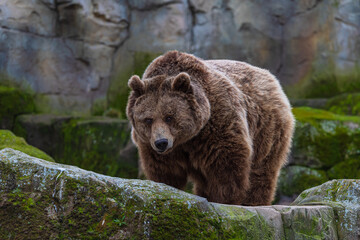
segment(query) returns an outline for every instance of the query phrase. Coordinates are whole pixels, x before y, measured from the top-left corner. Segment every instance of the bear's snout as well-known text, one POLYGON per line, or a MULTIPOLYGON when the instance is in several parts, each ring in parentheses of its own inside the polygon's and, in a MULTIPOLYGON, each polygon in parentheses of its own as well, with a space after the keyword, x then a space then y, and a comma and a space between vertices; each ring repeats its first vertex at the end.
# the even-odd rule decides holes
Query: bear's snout
POLYGON ((156 140, 155 143, 156 148, 160 151, 158 152, 163 152, 167 149, 168 145, 168 139, 162 138, 163 139, 156 140))

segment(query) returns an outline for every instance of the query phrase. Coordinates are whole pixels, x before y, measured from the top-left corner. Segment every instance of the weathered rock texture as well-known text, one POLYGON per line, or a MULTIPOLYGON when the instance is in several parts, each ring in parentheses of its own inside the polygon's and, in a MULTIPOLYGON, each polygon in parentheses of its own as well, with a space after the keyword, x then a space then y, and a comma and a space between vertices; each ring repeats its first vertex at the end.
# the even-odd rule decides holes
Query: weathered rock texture
MULTIPOLYGON (((112 239, 329 239, 333 240, 338 238, 342 233, 341 219, 336 223, 333 208, 326 206, 287 206, 247 207, 226 205, 210 203, 205 199, 189 194, 168 186, 150 181, 120 179, 93 173, 71 166, 58 164, 31 157, 18 151, 10 149, 0 150, 0 239, 7 239, 112 239), (341 226, 336 228, 338 222, 341 226)), ((344 189, 342 198, 346 198, 348 192, 344 189)), ((352 227, 358 226, 359 222, 351 222, 352 227)))
POLYGON ((319 204, 331 206, 334 210, 335 214, 335 218, 339 239, 346 239, 350 240, 355 239, 360 239, 360 180, 342 179, 344 180, 335 180, 324 183, 320 186, 309 189, 303 192, 295 201, 292 205, 319 205, 319 204))
MULTIPOLYGON (((360 3, 356 0, 337 0, 323 1, 319 0, 299 1, 275 0, 270 1, 180 0, 160 0, 140 1, 118 0, 93 1, 71 0, 18 0, 14 1, 0 0, 0 70, 15 78, 20 83, 25 83, 36 92, 38 109, 42 111, 90 113, 95 108, 105 108, 109 105, 124 108, 126 99, 126 82, 133 72, 140 74, 143 68, 151 59, 169 49, 176 49, 193 53, 204 58, 226 58, 246 61, 256 65, 270 69, 280 79, 284 86, 306 85, 313 80, 313 75, 329 76, 345 74, 352 75, 359 63, 360 51, 360 3)), ((290 91, 291 95, 301 94, 301 91, 290 91)))

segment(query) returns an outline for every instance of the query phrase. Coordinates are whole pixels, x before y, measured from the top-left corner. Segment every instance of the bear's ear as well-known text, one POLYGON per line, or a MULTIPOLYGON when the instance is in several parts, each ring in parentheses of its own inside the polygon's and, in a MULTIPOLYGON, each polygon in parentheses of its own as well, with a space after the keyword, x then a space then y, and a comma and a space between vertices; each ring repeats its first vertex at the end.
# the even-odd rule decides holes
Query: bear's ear
POLYGON ((129 80, 128 82, 128 86, 134 91, 137 96, 138 97, 144 94, 145 90, 145 86, 143 81, 137 75, 133 75, 129 80))
POLYGON ((192 90, 190 82, 190 77, 187 73, 183 72, 182 72, 178 74, 173 81, 172 85, 171 86, 172 90, 177 91, 181 91, 187 93, 192 93, 192 90))

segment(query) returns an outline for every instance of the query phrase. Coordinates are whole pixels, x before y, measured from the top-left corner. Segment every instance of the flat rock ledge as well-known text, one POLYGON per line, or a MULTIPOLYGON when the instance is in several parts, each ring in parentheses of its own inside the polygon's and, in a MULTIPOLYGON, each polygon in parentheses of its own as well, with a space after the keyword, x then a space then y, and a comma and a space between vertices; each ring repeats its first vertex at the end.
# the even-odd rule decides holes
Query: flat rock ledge
MULTIPOLYGON (((249 207, 219 204, 209 202, 205 199, 176 189, 166 185, 149 181, 125 179, 106 176, 83 170, 77 167, 50 162, 29 156, 19 151, 7 148, 0 151, 0 239, 347 239, 346 230, 350 227, 358 227, 359 223, 358 218, 349 223, 344 221, 345 227, 340 221, 347 219, 338 215, 338 209, 345 211, 344 215, 349 216, 342 204, 333 203, 336 199, 332 199, 333 204, 310 206, 269 206, 249 207)), ((298 201, 299 205, 306 202, 305 198, 311 195, 310 191, 298 201)), ((354 216, 360 217, 357 211, 354 216)), ((343 194, 347 194, 345 188, 343 194)))

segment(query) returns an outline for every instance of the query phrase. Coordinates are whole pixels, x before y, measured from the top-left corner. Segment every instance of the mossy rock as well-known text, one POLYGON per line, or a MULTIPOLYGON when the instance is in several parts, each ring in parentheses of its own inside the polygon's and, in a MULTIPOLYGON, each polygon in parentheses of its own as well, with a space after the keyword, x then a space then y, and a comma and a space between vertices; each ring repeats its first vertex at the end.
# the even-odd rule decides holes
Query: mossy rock
POLYGON ((282 169, 278 181, 278 185, 277 194, 289 196, 296 196, 306 189, 319 185, 329 180, 327 176, 325 171, 321 170, 317 170, 306 167, 300 166, 289 166, 282 169))
POLYGON ((347 115, 351 115, 360 116, 360 93, 356 93, 350 94, 352 93, 348 93, 346 94, 342 94, 338 96, 332 98, 327 101, 326 108, 327 109, 331 112, 338 114, 347 115))
POLYGON ((293 112, 297 121, 296 128, 293 140, 292 157, 291 164, 301 165, 309 167, 327 170, 333 166, 343 161, 347 158, 359 153, 359 132, 360 117, 339 115, 324 110, 314 109, 307 107, 302 107, 300 108, 294 108, 293 112))
POLYGON ((131 140, 131 130, 128 121, 111 118, 101 117, 91 117, 89 118, 80 118, 74 119, 63 125, 62 129, 63 141, 63 152, 58 158, 58 162, 77 166, 82 168, 111 176, 115 176, 127 178, 137 178, 138 173, 138 169, 136 152, 128 151, 135 156, 126 158, 121 154, 131 140))
POLYGON ((42 151, 30 145, 28 145, 24 139, 20 137, 15 136, 11 131, 5 130, 0 130, 0 150, 6 148, 10 148, 21 151, 31 156, 35 157, 49 161, 54 162, 54 160, 48 155, 42 151))
POLYGON ((330 169, 328 171, 328 175, 330 179, 342 179, 346 178, 351 179, 360 179, 360 159, 358 156, 357 158, 353 157, 337 164, 330 169))
POLYGON ((16 116, 25 113, 30 113, 35 111, 33 99, 31 95, 20 90, 12 87, 6 87, 0 85, 0 128, 10 129, 13 127, 13 123, 16 116))
POLYGON ((17 117, 15 122, 14 133, 19 136, 24 137, 28 143, 44 151, 53 157, 57 162, 75 165, 85 169, 108 175, 129 178, 137 178, 138 174, 138 162, 137 149, 132 143, 130 138, 131 130, 128 121, 116 118, 100 117, 88 117, 86 118, 63 115, 41 114, 29 114, 17 117))
MULTIPOLYGON (((300 194, 298 198, 291 204, 295 206, 322 205, 331 206, 334 210, 338 235, 338 239, 359 239, 360 227, 360 179, 340 179, 330 181, 323 184, 307 190, 300 194)), ((330 240, 334 238, 326 238, 330 240)))
POLYGON ((333 212, 332 208, 325 206, 295 207, 285 206, 246 207, 212 203, 203 198, 187 193, 166 185, 150 181, 121 179, 102 175, 87 171, 71 166, 43 161, 11 149, 0 150, 0 195, 1 202, 0 221, 0 239, 160 239, 312 239, 337 239, 333 212))
POLYGON ((349 122, 360 123, 360 117, 355 116, 351 116, 336 114, 325 110, 312 108, 308 107, 297 107, 292 110, 295 117, 297 121, 303 122, 307 122, 311 121, 313 122, 317 120, 333 120, 343 122, 349 122))
POLYGON ((296 127, 293 139, 293 144, 290 156, 289 166, 282 169, 278 182, 278 187, 277 194, 280 198, 284 196, 291 197, 296 196, 304 190, 321 184, 328 180, 338 178, 356 178, 360 177, 357 173, 360 166, 356 160, 359 159, 360 151, 360 117, 356 116, 339 115, 328 111, 306 107, 299 107, 292 109, 296 119, 296 127))
POLYGON ((41 114, 25 114, 17 117, 14 124, 13 131, 16 135, 24 138, 30 144, 40 149, 48 154, 57 160, 63 153, 64 143, 62 132, 63 125, 67 125, 65 124, 75 117, 64 115, 41 114))

